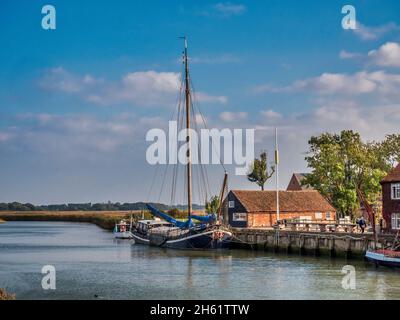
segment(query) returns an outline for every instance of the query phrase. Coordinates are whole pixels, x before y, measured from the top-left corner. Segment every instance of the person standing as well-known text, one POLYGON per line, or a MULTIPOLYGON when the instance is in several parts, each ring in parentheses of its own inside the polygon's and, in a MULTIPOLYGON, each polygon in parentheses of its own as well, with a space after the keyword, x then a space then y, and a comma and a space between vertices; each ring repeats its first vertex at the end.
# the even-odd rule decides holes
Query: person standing
POLYGON ((366 226, 366 222, 364 218, 365 217, 361 217, 359 220, 359 223, 358 221, 361 231, 361 233, 364 233, 366 226))

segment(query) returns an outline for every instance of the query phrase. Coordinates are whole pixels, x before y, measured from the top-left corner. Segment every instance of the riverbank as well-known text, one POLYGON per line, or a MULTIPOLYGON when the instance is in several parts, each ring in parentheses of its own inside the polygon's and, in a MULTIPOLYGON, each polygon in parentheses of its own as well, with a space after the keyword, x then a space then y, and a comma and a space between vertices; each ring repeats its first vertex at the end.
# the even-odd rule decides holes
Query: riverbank
POLYGON ((141 217, 141 211, 31 211, 27 212, 19 211, 6 211, 4 212, 0 212, 0 220, 7 221, 52 221, 75 222, 81 222, 92 223, 106 230, 113 230, 115 223, 116 222, 122 219, 130 219, 130 216, 137 217, 141 217))

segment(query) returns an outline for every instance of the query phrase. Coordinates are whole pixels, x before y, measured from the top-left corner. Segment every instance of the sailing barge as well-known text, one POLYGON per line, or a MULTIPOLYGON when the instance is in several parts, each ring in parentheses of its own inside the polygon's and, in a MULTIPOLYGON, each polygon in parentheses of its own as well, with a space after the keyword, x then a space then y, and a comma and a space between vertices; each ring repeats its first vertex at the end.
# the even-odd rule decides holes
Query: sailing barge
MULTIPOLYGON (((218 212, 204 216, 193 214, 192 205, 192 177, 191 140, 191 115, 194 111, 192 102, 191 83, 189 77, 188 52, 187 40, 184 36, 184 52, 183 56, 184 70, 184 108, 185 120, 182 116, 181 122, 185 121, 186 137, 187 150, 186 155, 186 168, 185 181, 187 200, 187 219, 183 221, 175 219, 166 213, 161 211, 147 203, 147 208, 153 216, 164 221, 163 224, 156 220, 142 220, 137 222, 132 229, 132 234, 135 242, 154 246, 178 249, 219 249, 228 248, 233 234, 222 224, 222 203, 227 187, 227 175, 226 171, 223 181, 223 185, 219 197, 219 207, 218 212), (194 220, 198 221, 196 224, 194 220)), ((178 121, 180 107, 179 105, 178 114, 178 121)))

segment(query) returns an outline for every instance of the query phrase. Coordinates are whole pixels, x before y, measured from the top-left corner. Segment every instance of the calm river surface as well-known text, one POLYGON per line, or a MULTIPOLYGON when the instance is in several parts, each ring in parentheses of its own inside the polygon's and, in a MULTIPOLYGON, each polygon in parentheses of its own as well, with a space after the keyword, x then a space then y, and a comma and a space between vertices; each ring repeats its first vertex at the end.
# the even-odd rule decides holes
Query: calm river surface
POLYGON ((90 224, 53 222, 8 222, 0 225, 0 286, 11 293, 15 293, 19 299, 400 299, 400 272, 382 268, 377 269, 362 262, 309 257, 278 255, 240 250, 231 250, 220 252, 196 252, 154 248, 135 244, 130 241, 115 241, 111 233, 90 224), (56 290, 43 290, 41 286, 42 275, 41 270, 44 265, 53 265, 56 269, 56 290), (342 289, 342 266, 352 264, 356 269, 356 290, 346 290, 342 289))

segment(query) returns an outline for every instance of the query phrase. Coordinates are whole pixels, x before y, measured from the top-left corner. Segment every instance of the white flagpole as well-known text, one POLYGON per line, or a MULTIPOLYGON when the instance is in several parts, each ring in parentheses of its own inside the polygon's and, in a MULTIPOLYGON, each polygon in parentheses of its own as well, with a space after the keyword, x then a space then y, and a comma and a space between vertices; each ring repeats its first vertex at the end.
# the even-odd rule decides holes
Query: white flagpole
POLYGON ((279 196, 279 160, 278 141, 278 130, 276 126, 275 131, 275 163, 276 183, 276 207, 277 219, 277 223, 280 219, 280 215, 279 196))

